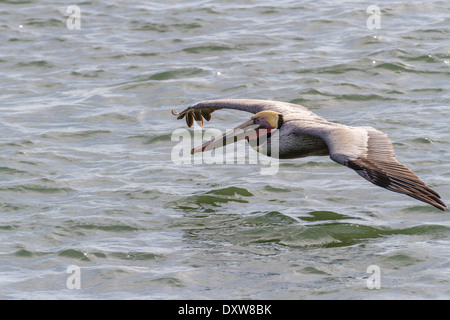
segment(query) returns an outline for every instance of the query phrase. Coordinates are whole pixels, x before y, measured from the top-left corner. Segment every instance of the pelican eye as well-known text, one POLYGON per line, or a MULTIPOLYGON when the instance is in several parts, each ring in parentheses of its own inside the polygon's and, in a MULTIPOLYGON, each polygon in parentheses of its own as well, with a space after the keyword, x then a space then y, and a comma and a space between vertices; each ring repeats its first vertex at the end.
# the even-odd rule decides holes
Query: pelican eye
POLYGON ((277 129, 279 129, 284 123, 284 118, 282 114, 279 114, 278 117, 278 122, 277 129))

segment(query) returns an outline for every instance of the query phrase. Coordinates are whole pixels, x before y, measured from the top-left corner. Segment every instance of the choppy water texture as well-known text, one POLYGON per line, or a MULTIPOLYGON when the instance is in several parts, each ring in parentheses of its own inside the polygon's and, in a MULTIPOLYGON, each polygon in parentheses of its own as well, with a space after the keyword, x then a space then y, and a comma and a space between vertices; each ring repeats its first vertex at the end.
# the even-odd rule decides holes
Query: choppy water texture
MULTIPOLYGON (((351 125, 371 125, 391 136, 399 159, 450 203, 449 127, 450 109, 450 9, 448 1, 377 1, 381 11, 381 29, 367 29, 367 1, 126 1, 78 2, 81 13, 81 30, 67 28, 67 1, 4 1, 0 2, 0 131, 0 206, 0 297, 4 299, 46 299, 50 298, 129 299, 319 299, 450 298, 449 274, 449 215, 413 199, 371 185, 351 171, 324 157, 283 160, 276 175, 260 175, 261 164, 172 164, 171 151, 178 141, 171 141, 172 131, 186 126, 171 115, 171 108, 181 109, 200 100, 222 98, 250 98, 279 100, 303 104, 328 120, 351 125), (367 268, 373 264, 381 269, 380 290, 369 290, 367 268), (81 289, 67 289, 69 265, 80 267, 81 289)), ((248 113, 218 111, 206 128, 228 129, 248 119, 248 113)))

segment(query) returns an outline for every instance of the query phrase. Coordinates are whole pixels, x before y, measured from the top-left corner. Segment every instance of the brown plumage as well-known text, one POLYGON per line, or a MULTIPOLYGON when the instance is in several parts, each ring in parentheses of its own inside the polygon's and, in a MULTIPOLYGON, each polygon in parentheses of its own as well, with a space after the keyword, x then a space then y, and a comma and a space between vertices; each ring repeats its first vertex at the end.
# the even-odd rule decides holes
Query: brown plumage
MULTIPOLYGON (((436 192, 430 188, 410 170, 396 160, 393 146, 387 135, 371 127, 353 127, 329 122, 302 106, 283 102, 262 100, 240 99, 230 99, 228 100, 218 100, 204 101, 191 106, 180 113, 173 109, 172 113, 179 119, 186 118, 187 126, 192 127, 194 119, 202 126, 204 117, 208 122, 211 118, 211 113, 219 109, 232 109, 250 112, 256 114, 269 110, 281 115, 282 122, 276 127, 267 128, 266 129, 279 129, 279 158, 295 158, 313 155, 329 155, 332 160, 356 171, 359 175, 376 185, 398 193, 404 194, 429 204, 444 211, 447 207, 436 192)), ((193 150, 193 152, 204 151, 210 141, 202 148, 193 150)), ((253 121, 250 125, 255 126, 253 121)))

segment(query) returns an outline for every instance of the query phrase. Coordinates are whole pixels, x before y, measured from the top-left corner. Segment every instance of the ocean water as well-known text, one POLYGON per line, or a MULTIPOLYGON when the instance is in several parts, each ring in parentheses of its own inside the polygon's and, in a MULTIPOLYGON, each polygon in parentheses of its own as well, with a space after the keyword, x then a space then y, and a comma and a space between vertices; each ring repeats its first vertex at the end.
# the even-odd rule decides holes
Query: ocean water
MULTIPOLYGON (((0 209, 0 299, 450 299, 450 215, 423 203, 369 184, 352 171, 323 156, 280 161, 277 174, 261 175, 262 163, 174 163, 172 153, 179 140, 173 138, 174 130, 187 128, 170 113, 205 99, 242 98, 278 100, 302 104, 328 120, 350 125, 370 125, 390 135, 398 158, 450 204, 450 7, 448 1, 286 1, 108 1, 96 2, 62 1, 4 0, 0 2, 0 209), (367 8, 376 4, 382 15, 374 16, 367 8)), ((203 128, 230 129, 249 118, 249 113, 221 110, 203 128)), ((202 132, 196 125, 189 133, 202 132)))

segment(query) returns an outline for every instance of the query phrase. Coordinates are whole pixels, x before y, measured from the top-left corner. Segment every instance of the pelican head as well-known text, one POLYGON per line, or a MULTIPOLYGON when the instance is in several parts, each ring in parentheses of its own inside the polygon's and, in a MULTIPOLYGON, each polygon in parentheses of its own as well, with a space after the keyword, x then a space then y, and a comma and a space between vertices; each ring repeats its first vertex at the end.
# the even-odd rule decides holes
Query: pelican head
POLYGON ((262 129, 263 128, 269 130, 278 129, 284 124, 284 119, 282 114, 273 111, 267 110, 266 111, 262 111, 257 113, 250 118, 253 119, 253 120, 255 124, 260 124, 262 129))
POLYGON ((266 110, 254 114, 250 119, 232 130, 227 132, 221 136, 211 140, 198 147, 192 149, 190 154, 212 150, 226 145, 232 143, 245 139, 253 146, 259 146, 259 138, 263 136, 269 135, 272 130, 279 129, 284 123, 284 119, 282 114, 271 110, 266 110))

